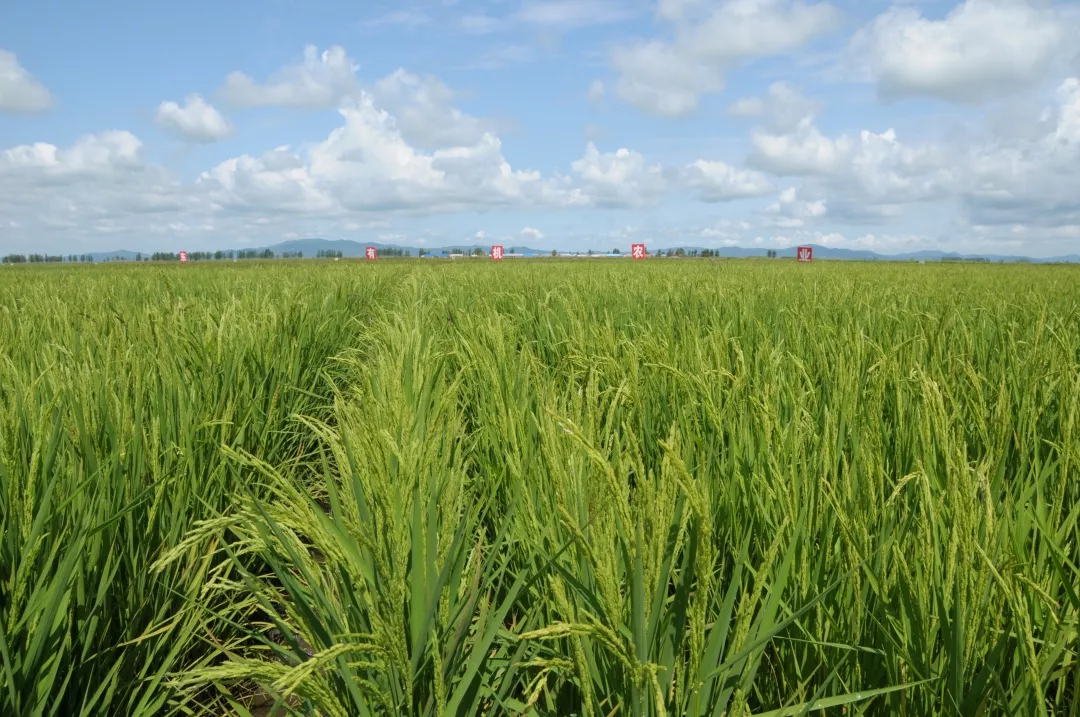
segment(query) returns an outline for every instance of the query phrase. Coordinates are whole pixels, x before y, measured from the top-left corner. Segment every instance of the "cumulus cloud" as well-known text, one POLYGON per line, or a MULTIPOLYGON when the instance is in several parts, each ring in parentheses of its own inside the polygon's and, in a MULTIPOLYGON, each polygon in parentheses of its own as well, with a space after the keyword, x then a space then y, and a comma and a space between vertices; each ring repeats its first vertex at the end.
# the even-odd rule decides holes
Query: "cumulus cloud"
POLYGON ((61 242, 69 246, 126 229, 133 232, 161 232, 197 207, 187 189, 161 168, 146 165, 141 156, 142 142, 127 131, 106 131, 80 137, 67 148, 45 143, 16 146, 0 152, 0 215, 9 219, 13 230, 5 232, 5 245, 10 241, 11 248, 53 246, 61 242))
MULTIPOLYGON (((686 190, 711 203, 768 193, 770 183, 759 173, 712 160, 701 160, 682 167, 665 167, 628 148, 603 153, 591 142, 565 175, 513 167, 504 155, 499 137, 491 131, 451 133, 442 137, 441 145, 429 150, 410 142, 397 119, 374 95, 362 90, 338 109, 342 123, 323 140, 300 147, 280 146, 262 153, 233 156, 202 172, 194 182, 185 182, 162 167, 143 160, 141 140, 125 130, 86 135, 66 148, 44 143, 20 145, 0 152, 0 214, 19 227, 15 241, 40 241, 42 237, 61 237, 70 244, 103 236, 137 238, 158 234, 184 238, 228 236, 242 245, 243 237, 305 235, 329 225, 349 230, 387 219, 463 211, 534 208, 633 207, 657 204, 673 191, 686 190)), ((542 231, 526 226, 520 236, 528 240, 543 239, 542 231)), ((399 75, 395 81, 411 88, 413 80, 399 75)))
POLYGON ((668 188, 663 169, 659 164, 648 164, 642 154, 622 147, 614 152, 601 153, 594 143, 589 142, 582 157, 572 163, 571 168, 587 193, 601 206, 630 206, 640 203, 653 203, 659 200, 668 188))
POLYGON ((214 194, 215 201, 224 205, 248 207, 280 207, 310 212, 449 211, 460 208, 537 203, 559 204, 573 200, 555 180, 543 179, 538 172, 514 170, 502 155, 500 139, 486 132, 472 144, 448 146, 427 153, 407 143, 390 113, 376 105, 374 97, 363 92, 357 100, 339 110, 344 122, 323 141, 313 146, 304 157, 284 147, 260 158, 246 156, 230 160, 203 174, 198 181, 214 194))
POLYGON ((53 107, 53 99, 49 90, 22 67, 14 53, 0 49, 0 113, 21 114, 38 114, 53 107))
POLYGON ((400 68, 387 76, 377 81, 371 89, 371 93, 375 100, 395 118, 396 124, 406 141, 421 148, 468 145, 476 144, 491 127, 479 119, 463 112, 452 104, 454 97, 453 91, 435 77, 421 77, 400 68))
POLYGON ((1063 81, 1056 91, 1044 133, 1036 138, 1015 140, 1005 143, 990 143, 970 148, 965 159, 966 173, 962 201, 972 224, 989 227, 1041 228, 1057 230, 1064 236, 1080 236, 1080 198, 1074 189, 1080 185, 1080 79, 1074 77, 1063 81))
MULTIPOLYGON (((783 229, 803 228, 814 222, 865 224, 894 222, 908 215, 905 208, 913 204, 944 207, 968 234, 950 237, 950 241, 994 242, 1006 253, 1022 253, 1034 243, 1044 247, 1040 253, 1068 253, 1068 242, 1080 239, 1080 202, 1074 189, 1080 185, 1080 77, 1062 81, 1047 106, 1030 107, 1028 125, 1022 132, 1010 127, 1002 133, 1000 122, 987 122, 977 131, 949 135, 948 140, 906 141, 896 129, 866 130, 829 135, 820 130, 812 113, 804 117, 788 132, 760 126, 753 131, 747 165, 772 175, 802 177, 802 187, 787 189, 766 210, 766 224, 783 229)), ((760 107, 749 106, 744 113, 765 119, 760 107)), ((887 233, 871 235, 893 241, 895 236, 887 233)), ((935 215, 934 222, 947 221, 947 216, 935 215)))
POLYGON ((803 227, 807 222, 820 219, 827 215, 827 204, 825 200, 805 201, 799 199, 796 187, 789 187, 780 193, 777 201, 770 204, 766 207, 767 224, 786 229, 803 227))
POLYGON ((853 148, 851 138, 843 137, 837 140, 824 136, 817 127, 811 115, 802 118, 789 133, 775 133, 763 128, 755 129, 752 136, 753 149, 748 161, 754 166, 779 175, 801 175, 826 174, 836 171, 850 155, 853 148))
POLYGON ((729 105, 727 111, 730 116, 756 118, 774 131, 783 132, 792 130, 806 117, 816 115, 819 109, 818 104, 807 98, 796 88, 785 82, 774 82, 769 87, 764 97, 749 97, 740 99, 729 105))
POLYGON ((826 136, 818 129, 812 116, 806 116, 790 133, 778 134, 759 128, 752 135, 753 148, 747 161, 750 165, 777 175, 809 177, 824 192, 842 197, 842 203, 877 206, 873 211, 884 216, 895 214, 894 205, 939 199, 954 193, 958 179, 956 159, 945 147, 934 144, 911 146, 901 141, 896 131, 891 128, 879 133, 863 130, 856 135, 842 134, 836 137, 826 136))
POLYGON ((707 202, 719 202, 742 198, 761 196, 772 191, 772 185, 765 176, 755 171, 735 168, 720 161, 697 160, 683 169, 682 174, 683 180, 687 186, 696 191, 700 199, 707 202))
POLYGON ((964 162, 954 145, 946 145, 933 142, 914 144, 905 143, 893 128, 878 132, 867 130, 830 136, 820 131, 813 113, 797 91, 785 86, 782 92, 772 93, 768 99, 742 103, 742 114, 759 117, 763 124, 753 129, 747 165, 776 176, 803 177, 801 190, 787 189, 767 211, 769 225, 787 228, 800 227, 827 214, 832 221, 866 224, 894 221, 902 216, 904 205, 920 202, 934 202, 954 197, 964 183, 964 162), (798 108, 809 113, 794 121, 798 108))
POLYGON ((234 71, 227 76, 219 93, 226 102, 238 106, 252 107, 259 106, 272 106, 306 108, 329 108, 338 106, 342 98, 355 95, 358 90, 356 75, 358 68, 340 46, 334 46, 320 53, 314 45, 305 46, 301 62, 283 68, 262 83, 239 71, 234 71))
POLYGON ((841 18, 841 12, 831 3, 796 0, 724 0, 720 2, 682 2, 663 2, 658 9, 658 17, 671 25, 670 37, 639 40, 615 47, 611 57, 612 65, 619 75, 615 90, 618 95, 645 112, 666 116, 682 116, 695 110, 702 95, 722 91, 726 72, 748 60, 790 53, 817 37, 837 29, 841 18))
POLYGON ((161 102, 157 110, 155 120, 159 127, 182 138, 202 143, 211 143, 225 138, 231 135, 234 128, 221 113, 197 94, 191 94, 185 98, 184 106, 172 101, 161 102))
POLYGON ((400 68, 371 84, 364 84, 357 75, 358 66, 341 46, 333 46, 320 53, 315 46, 307 46, 300 63, 286 66, 262 84, 240 72, 230 73, 219 93, 226 101, 238 106, 270 106, 308 108, 337 108, 354 103, 363 95, 367 95, 393 116, 397 127, 407 142, 421 148, 476 144, 491 126, 453 106, 454 92, 434 76, 422 77, 400 68))
POLYGON ((896 5, 891 8, 854 36, 850 45, 857 61, 868 66, 881 94, 887 97, 923 95, 950 101, 970 102, 986 99, 1038 82, 1076 32, 1069 32, 1064 16, 1049 3, 1026 0, 965 0, 940 21, 924 18, 917 7, 896 5))
POLYGON ((17 146, 0 152, 0 176, 44 181, 71 180, 89 176, 113 175, 141 168, 142 164, 140 157, 142 142, 128 131, 108 131, 100 133, 81 136, 71 147, 62 148, 46 143, 17 146))

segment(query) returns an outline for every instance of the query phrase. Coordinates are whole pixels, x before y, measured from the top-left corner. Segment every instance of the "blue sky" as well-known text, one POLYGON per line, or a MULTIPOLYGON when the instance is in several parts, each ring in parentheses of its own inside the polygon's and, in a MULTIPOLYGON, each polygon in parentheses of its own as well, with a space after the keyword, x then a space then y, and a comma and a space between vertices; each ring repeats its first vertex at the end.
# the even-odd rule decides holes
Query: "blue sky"
POLYGON ((1044 0, 968 0, 964 2, 768 0, 442 0, 399 3, 294 2, 64 3, 44 0, 0 7, 0 251, 189 250, 259 246, 304 236, 436 246, 474 241, 572 249, 678 245, 783 247, 810 242, 891 253, 926 248, 1050 256, 1080 251, 1080 25, 1077 4, 1044 0))

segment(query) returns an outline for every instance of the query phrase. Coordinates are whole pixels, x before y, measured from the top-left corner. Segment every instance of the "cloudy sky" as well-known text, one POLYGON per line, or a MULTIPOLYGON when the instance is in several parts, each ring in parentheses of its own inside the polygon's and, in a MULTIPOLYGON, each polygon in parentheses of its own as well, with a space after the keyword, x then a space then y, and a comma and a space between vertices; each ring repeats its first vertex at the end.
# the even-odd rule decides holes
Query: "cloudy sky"
POLYGON ((1080 251, 1080 4, 1044 0, 887 1, 879 0, 405 0, 396 3, 265 0, 261 2, 77 3, 39 0, 0 6, 0 252, 243 248, 309 236, 434 246, 477 241, 572 249, 678 245, 783 247, 805 242, 890 252, 928 248, 1050 256, 1080 251))

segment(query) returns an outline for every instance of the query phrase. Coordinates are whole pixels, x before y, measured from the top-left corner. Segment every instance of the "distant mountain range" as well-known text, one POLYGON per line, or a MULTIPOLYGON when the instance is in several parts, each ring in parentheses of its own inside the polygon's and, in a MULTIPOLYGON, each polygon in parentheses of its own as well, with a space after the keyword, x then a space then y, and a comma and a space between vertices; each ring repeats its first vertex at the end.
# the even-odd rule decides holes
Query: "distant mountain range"
MULTIPOLYGON (((1047 263, 1080 263, 1080 254, 1041 258, 1018 255, 975 254, 963 254, 933 250, 891 254, 881 254, 873 251, 835 248, 812 244, 814 259, 869 261, 969 261, 1047 263)), ((490 244, 466 244, 437 247, 422 247, 397 244, 365 243, 348 240, 331 240, 314 238, 292 240, 264 247, 257 247, 258 252, 268 248, 276 254, 301 252, 305 258, 314 258, 322 251, 340 251, 343 257, 352 258, 365 257, 366 246, 375 246, 378 250, 397 249, 409 252, 412 257, 418 257, 421 249, 427 254, 437 256, 454 252, 472 253, 476 249, 482 250, 485 255, 490 251, 490 244)), ((674 251, 681 247, 685 252, 709 250, 717 256, 728 258, 765 257, 767 248, 682 246, 670 248, 674 251)), ((90 254, 96 262, 118 258, 132 260, 136 258, 137 252, 123 250, 90 254)), ((552 251, 520 246, 505 246, 505 253, 523 256, 548 256, 552 251)), ((777 250, 780 257, 796 258, 795 246, 777 250)), ((629 256, 629 246, 623 250, 623 256, 629 256)), ((659 250, 667 254, 668 248, 664 247, 659 250)), ((570 254, 586 254, 581 251, 570 254)))

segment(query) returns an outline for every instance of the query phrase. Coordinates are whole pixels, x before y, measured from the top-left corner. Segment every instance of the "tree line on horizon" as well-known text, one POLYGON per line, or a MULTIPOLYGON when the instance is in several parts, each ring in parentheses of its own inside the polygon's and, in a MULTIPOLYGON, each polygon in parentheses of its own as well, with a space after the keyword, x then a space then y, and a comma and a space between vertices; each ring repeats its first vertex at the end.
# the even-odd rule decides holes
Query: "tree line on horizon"
MULTIPOLYGON (((94 263, 98 261, 147 261, 162 262, 179 261, 179 252, 156 252, 145 254, 138 252, 132 259, 119 255, 96 260, 91 254, 74 255, 20 254, 10 254, 0 258, 1 264, 47 263, 94 263)), ((303 259, 303 251, 275 253, 272 249, 245 249, 241 250, 196 251, 187 253, 188 261, 224 261, 258 259, 303 259)), ((718 250, 702 249, 689 250, 679 247, 648 252, 651 257, 674 257, 713 258, 722 256, 718 250)), ((483 256, 488 253, 478 246, 470 250, 456 248, 434 251, 421 248, 417 251, 419 257, 464 255, 483 256)), ((411 250, 398 247, 381 247, 379 251, 379 257, 412 257, 411 250)), ((319 259, 344 258, 342 250, 319 250, 314 257, 319 259)), ((777 258, 780 254, 775 250, 767 250, 766 258, 777 258)), ((616 256, 621 253, 617 247, 608 252, 616 256)), ((506 254, 515 255, 515 247, 509 247, 506 254)), ((596 253, 590 249, 585 253, 591 257, 596 253)), ((558 256, 558 250, 552 249, 552 256, 558 256)))
MULTIPOLYGON (((71 255, 11 254, 0 257, 0 263, 6 264, 127 262, 125 261, 144 262, 159 262, 180 261, 179 252, 156 252, 145 254, 139 252, 132 258, 119 255, 96 259, 90 254, 71 255)), ((250 249, 235 251, 196 251, 187 253, 187 261, 223 261, 255 259, 303 259, 303 251, 275 253, 272 249, 259 250, 250 249)), ((341 251, 333 252, 319 252, 319 258, 326 258, 332 256, 341 256, 341 251)))

